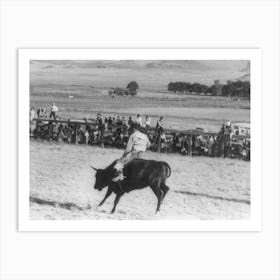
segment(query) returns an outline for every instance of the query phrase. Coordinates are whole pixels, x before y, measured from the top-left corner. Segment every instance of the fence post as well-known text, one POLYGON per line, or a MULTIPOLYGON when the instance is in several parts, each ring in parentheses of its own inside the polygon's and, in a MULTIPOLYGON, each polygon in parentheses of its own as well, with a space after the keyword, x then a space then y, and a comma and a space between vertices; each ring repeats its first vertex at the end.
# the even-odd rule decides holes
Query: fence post
POLYGON ((225 158, 225 138, 222 134, 221 139, 221 143, 220 152, 222 157, 225 158))
POLYGON ((160 135, 158 135, 157 144, 157 152, 161 152, 161 139, 160 135))
POLYGON ((193 145, 192 140, 192 134, 190 134, 190 139, 189 144, 190 142, 189 146, 190 144, 189 152, 189 156, 192 156, 192 143, 193 145))
POLYGON ((78 144, 78 137, 77 128, 77 124, 75 124, 75 144, 78 144))

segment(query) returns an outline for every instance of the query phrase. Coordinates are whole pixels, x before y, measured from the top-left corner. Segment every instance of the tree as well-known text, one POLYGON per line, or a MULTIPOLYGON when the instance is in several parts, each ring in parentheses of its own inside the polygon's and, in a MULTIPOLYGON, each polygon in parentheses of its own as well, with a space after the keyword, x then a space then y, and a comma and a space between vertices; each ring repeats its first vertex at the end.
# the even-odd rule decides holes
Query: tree
POLYGON ((170 82, 169 81, 168 87, 168 91, 175 91, 174 83, 170 82))
POLYGON ((209 89, 209 87, 205 85, 200 85, 200 93, 202 93, 206 95, 208 93, 209 89))
POLYGON ((222 95, 222 90, 223 86, 220 82, 219 80, 215 80, 214 83, 215 84, 211 86, 211 89, 212 95, 218 95, 218 96, 222 95))
POLYGON ((200 93, 200 88, 202 86, 198 83, 193 83, 192 87, 192 91, 196 94, 200 93))
POLYGON ((244 97, 246 97, 250 99, 250 83, 249 81, 245 81, 243 84, 243 93, 244 97))
POLYGON ((139 89, 139 86, 137 82, 136 81, 132 81, 128 83, 127 87, 129 94, 134 96, 135 95, 137 94, 137 90, 139 89))
POLYGON ((228 80, 227 82, 228 83, 224 85, 222 89, 222 95, 228 97, 229 99, 231 95, 232 81, 228 80))

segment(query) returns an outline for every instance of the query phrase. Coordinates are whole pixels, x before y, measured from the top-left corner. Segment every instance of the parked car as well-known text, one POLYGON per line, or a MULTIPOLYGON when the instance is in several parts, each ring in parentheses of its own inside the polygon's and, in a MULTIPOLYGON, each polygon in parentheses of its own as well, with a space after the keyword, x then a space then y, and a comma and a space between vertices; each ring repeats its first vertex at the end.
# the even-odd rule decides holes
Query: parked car
POLYGON ((232 123, 233 133, 235 136, 239 136, 250 137, 250 123, 244 123, 246 122, 242 123, 241 122, 239 123, 232 123))

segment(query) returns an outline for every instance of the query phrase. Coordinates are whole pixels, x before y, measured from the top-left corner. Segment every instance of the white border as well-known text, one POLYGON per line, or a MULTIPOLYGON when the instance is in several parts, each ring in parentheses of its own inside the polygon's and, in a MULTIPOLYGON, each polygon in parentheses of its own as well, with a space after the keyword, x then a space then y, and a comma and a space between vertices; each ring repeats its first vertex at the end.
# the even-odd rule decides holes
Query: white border
POLYGON ((19 154, 18 168, 19 172, 18 201, 19 199, 18 214, 18 230, 21 231, 261 231, 262 227, 262 160, 261 156, 262 146, 262 82, 261 49, 18 49, 18 78, 19 112, 18 116, 19 132, 18 146, 19 154), (251 60, 251 66, 251 179, 251 214, 249 220, 228 220, 224 221, 210 220, 170 220, 136 221, 124 220, 120 221, 110 220, 64 220, 38 221, 29 219, 29 100, 29 64, 30 60, 44 60, 42 59, 51 60, 103 60, 126 59, 130 60, 141 59, 158 60, 156 59, 189 60, 251 60))

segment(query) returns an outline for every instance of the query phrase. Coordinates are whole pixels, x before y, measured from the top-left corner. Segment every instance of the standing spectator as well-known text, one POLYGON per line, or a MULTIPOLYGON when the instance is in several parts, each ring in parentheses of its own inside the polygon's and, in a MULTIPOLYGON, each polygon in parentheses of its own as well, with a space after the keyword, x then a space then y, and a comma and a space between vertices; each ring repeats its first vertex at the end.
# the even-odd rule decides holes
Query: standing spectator
POLYGON ((156 126, 156 130, 160 129, 160 127, 163 131, 163 117, 161 116, 157 122, 156 126))
POLYGON ((167 141, 165 133, 162 133, 160 136, 160 151, 164 150, 166 147, 165 143, 167 142, 167 141))
POLYGON ((36 121, 34 121, 34 120, 36 116, 36 112, 34 107, 32 107, 30 111, 30 135, 33 136, 33 133, 36 128, 36 121))
POLYGON ((59 131, 57 136, 57 140, 58 142, 62 142, 64 137, 63 127, 61 124, 58 129, 59 131))
POLYGON ((162 115, 158 121, 157 121, 155 133, 157 141, 157 151, 160 152, 161 142, 161 136, 164 132, 163 125, 163 119, 162 115))
POLYGON ((226 128, 225 124, 222 124, 222 126, 219 132, 219 134, 223 135, 225 132, 226 128))
POLYGON ((88 144, 89 144, 89 135, 90 137, 88 130, 85 130, 85 135, 84 133, 85 139, 85 143, 88 144))
POLYGON ((156 134, 159 135, 163 132, 164 128, 163 127, 163 117, 161 116, 157 122, 156 125, 156 134))
POLYGON ((32 107, 30 111, 30 119, 31 123, 36 116, 36 112, 34 107, 32 107))
POLYGON ((125 143, 124 140, 124 134, 122 133, 120 133, 115 140, 115 146, 118 148, 125 148, 124 143, 125 143))
POLYGON ((207 145, 208 151, 208 156, 212 156, 213 154, 213 146, 215 142, 213 135, 211 135, 208 139, 207 145))
POLYGON ((129 126, 131 127, 133 124, 134 123, 131 116, 129 116, 128 123, 129 126))
POLYGON ((116 123, 118 126, 121 125, 122 125, 122 121, 120 116, 117 116, 116 123))
POLYGON ((59 129, 59 125, 57 123, 53 122, 52 125, 53 125, 52 134, 52 139, 54 140, 58 140, 59 129))
POLYGON ((221 137, 214 136, 214 140, 215 142, 213 143, 212 152, 212 156, 217 157, 221 156, 221 137))
POLYGON ((128 125, 128 121, 124 116, 122 119, 122 124, 123 122, 122 127, 122 132, 125 133, 127 132, 129 126, 128 125))
POLYGON ((138 114, 136 119, 135 122, 136 124, 142 127, 143 127, 141 115, 140 117, 140 114, 138 114))
POLYGON ((37 117, 40 118, 42 117, 42 113, 41 108, 38 108, 37 111, 37 117))
POLYGON ((122 125, 127 126, 127 119, 124 117, 122 117, 122 125))
POLYGON ((98 143, 102 145, 100 146, 103 146, 103 141, 105 129, 105 125, 102 119, 102 117, 100 113, 97 115, 97 119, 98 133, 98 143))
POLYGON ((231 121, 228 121, 224 124, 223 124, 222 128, 219 133, 220 135, 221 133, 220 142, 221 155, 224 157, 226 156, 226 148, 230 147, 231 145, 231 140, 233 136, 233 129, 231 123, 231 121))
POLYGON ((47 108, 41 108, 41 111, 42 117, 47 118, 48 116, 47 108))
POLYGON ((226 136, 227 134, 229 138, 231 141, 233 134, 233 129, 231 123, 231 121, 227 121, 225 125, 225 129, 224 133, 226 136))
POLYGON ((108 126, 111 126, 113 122, 111 115, 108 119, 108 126))
POLYGON ((147 116, 146 115, 145 126, 145 127, 150 128, 151 126, 151 117, 147 116))
POLYGON ((51 112, 49 118, 51 119, 53 116, 53 119, 56 119, 56 115, 59 110, 55 103, 53 103, 51 107, 51 112))
POLYGON ((111 115, 108 119, 107 127, 109 131, 112 131, 113 121, 111 115))
POLYGON ((233 131, 231 123, 231 121, 227 121, 224 125, 223 123, 222 126, 219 132, 220 135, 224 136, 224 137, 227 141, 231 139, 233 135, 233 131))

